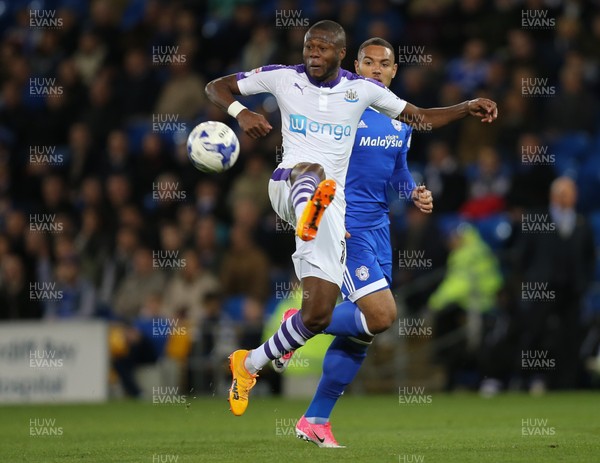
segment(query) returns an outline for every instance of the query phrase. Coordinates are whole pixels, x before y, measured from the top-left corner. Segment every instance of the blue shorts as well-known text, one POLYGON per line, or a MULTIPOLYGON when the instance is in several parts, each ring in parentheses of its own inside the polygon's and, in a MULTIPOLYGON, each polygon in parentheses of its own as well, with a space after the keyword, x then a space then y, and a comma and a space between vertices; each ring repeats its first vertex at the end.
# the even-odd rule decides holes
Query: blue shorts
POLYGON ((392 253, 389 229, 388 225, 376 229, 356 232, 351 232, 351 237, 346 240, 347 254, 346 266, 344 270, 344 276, 341 291, 344 298, 354 302, 364 296, 389 287, 392 273, 392 253))

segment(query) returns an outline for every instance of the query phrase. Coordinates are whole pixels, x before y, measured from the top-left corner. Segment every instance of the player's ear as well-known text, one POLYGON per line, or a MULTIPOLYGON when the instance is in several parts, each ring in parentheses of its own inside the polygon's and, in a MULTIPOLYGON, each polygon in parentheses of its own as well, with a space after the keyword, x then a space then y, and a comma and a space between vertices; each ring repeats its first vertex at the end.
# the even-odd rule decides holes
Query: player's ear
POLYGON ((356 74, 359 74, 359 61, 357 60, 354 61, 355 70, 356 74))
POLYGON ((340 50, 339 55, 340 60, 343 60, 345 58, 346 54, 346 47, 342 47, 340 50))
POLYGON ((394 78, 397 72, 398 66, 398 65, 396 62, 393 66, 392 78, 394 78))

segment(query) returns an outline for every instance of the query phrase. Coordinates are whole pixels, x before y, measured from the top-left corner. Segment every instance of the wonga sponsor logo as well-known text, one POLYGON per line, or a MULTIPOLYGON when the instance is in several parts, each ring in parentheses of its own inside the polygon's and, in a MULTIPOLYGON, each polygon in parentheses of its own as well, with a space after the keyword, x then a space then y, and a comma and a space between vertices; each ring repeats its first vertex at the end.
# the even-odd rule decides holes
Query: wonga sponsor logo
POLYGON ((291 132, 299 133, 307 137, 307 132, 314 134, 318 134, 331 136, 336 140, 340 140, 344 137, 349 137, 351 134, 351 125, 346 125, 344 126, 339 124, 321 123, 309 119, 305 116, 296 114, 290 114, 290 124, 289 128, 291 132))

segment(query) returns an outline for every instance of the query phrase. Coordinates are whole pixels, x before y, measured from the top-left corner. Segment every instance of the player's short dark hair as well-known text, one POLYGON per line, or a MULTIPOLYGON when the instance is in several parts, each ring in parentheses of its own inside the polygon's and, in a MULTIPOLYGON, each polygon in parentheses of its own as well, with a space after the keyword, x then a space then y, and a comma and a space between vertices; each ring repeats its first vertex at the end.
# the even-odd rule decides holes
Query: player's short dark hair
POLYGON ((308 34, 315 30, 324 31, 330 33, 335 36, 335 44, 340 47, 346 47, 346 38, 345 31, 342 26, 338 23, 334 21, 328 20, 323 20, 319 21, 310 27, 306 34, 308 34))
POLYGON ((393 58, 393 62, 395 62, 395 51, 393 47, 389 42, 382 38, 378 37, 374 37, 366 40, 360 46, 358 50, 357 56, 360 57, 361 53, 365 47, 374 45, 378 46, 382 46, 390 50, 393 58))

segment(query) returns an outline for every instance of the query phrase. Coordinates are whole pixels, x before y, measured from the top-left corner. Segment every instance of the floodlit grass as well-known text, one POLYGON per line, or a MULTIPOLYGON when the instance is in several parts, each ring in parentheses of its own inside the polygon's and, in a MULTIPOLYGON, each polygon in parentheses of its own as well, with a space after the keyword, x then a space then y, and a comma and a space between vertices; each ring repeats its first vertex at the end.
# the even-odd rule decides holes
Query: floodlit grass
POLYGON ((0 462, 117 462, 121 463, 186 462, 281 462, 288 463, 351 462, 431 463, 472 462, 577 462, 600 462, 600 393, 557 393, 538 398, 515 394, 486 399, 471 394, 433 395, 429 403, 400 403, 398 396, 343 397, 333 415, 333 430, 337 439, 347 449, 322 449, 294 438, 294 426, 309 401, 262 398, 253 398, 244 417, 231 416, 224 398, 202 398, 183 404, 156 404, 132 401, 115 402, 99 405, 44 405, 0 407, 0 462))

